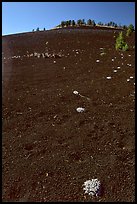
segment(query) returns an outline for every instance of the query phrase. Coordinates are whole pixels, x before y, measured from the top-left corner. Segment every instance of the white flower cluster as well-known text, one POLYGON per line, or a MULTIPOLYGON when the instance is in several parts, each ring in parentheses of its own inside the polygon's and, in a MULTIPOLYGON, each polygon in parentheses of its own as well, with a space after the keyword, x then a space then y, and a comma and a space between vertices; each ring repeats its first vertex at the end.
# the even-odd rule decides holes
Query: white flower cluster
POLYGON ((98 196, 98 191, 99 193, 101 183, 100 182, 98 179, 91 179, 93 180, 87 180, 85 183, 84 181, 83 187, 84 185, 83 191, 84 189, 86 194, 87 193, 90 195, 94 196, 94 195, 98 196))

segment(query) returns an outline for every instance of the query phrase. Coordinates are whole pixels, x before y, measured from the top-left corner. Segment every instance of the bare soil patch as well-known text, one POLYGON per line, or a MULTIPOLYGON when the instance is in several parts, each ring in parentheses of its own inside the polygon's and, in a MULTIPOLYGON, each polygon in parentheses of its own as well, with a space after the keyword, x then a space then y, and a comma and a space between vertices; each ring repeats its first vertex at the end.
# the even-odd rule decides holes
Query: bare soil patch
POLYGON ((11 35, 2 37, 2 150, 2 195, 3 201, 78 201, 82 202, 93 201, 108 202, 112 201, 133 202, 135 198, 135 90, 135 51, 132 46, 135 45, 134 32, 127 40, 130 46, 130 50, 125 52, 116 51, 114 47, 115 37, 119 31, 110 30, 71 30, 73 29, 63 30, 59 29, 50 31, 11 35), (94 197, 84 194, 82 185, 87 180, 98 177, 103 187, 103 192, 101 196, 94 197), (40 54, 49 52, 52 56, 47 58, 30 56, 34 51, 40 54), (75 110, 79 107, 83 107, 86 111, 79 113, 75 110), (83 97, 73 93, 76 89, 83 97), (61 54, 61 57, 53 57, 53 54, 61 54), (102 51, 107 54, 101 56, 102 51), (112 79, 107 79, 110 75, 112 79))

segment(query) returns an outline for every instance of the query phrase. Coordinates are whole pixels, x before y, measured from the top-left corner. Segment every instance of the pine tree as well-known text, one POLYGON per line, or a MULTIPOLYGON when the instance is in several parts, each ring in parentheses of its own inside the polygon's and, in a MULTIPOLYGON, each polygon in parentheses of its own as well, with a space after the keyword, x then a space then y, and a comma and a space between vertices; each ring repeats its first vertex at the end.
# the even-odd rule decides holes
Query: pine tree
POLYGON ((65 25, 65 21, 61 21, 61 27, 64 27, 65 25))
POLYGON ((131 23, 128 27, 126 35, 128 37, 131 35, 134 30, 134 27, 131 23))
POLYGON ((77 25, 79 25, 80 26, 82 22, 80 18, 78 21, 77 19, 77 25))
POLYGON ((91 19, 88 19, 87 21, 87 25, 92 25, 92 23, 91 19))
POLYGON ((131 23, 128 27, 132 32, 134 31, 134 27, 131 23))
POLYGON ((97 25, 96 24, 94 20, 93 19, 92 24, 93 27, 97 25))
POLYGON ((71 20, 68 21, 68 26, 71 26, 71 20))
POLYGON ((72 26, 76 26, 74 25, 76 24, 74 20, 72 20, 71 23, 72 26))

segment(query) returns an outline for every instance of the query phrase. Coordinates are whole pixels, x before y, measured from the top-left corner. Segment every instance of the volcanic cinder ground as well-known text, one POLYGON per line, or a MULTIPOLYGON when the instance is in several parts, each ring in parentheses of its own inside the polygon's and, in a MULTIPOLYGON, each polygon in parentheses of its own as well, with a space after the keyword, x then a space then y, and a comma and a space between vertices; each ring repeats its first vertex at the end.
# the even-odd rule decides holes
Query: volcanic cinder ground
POLYGON ((3 201, 45 201, 85 201, 105 202, 116 201, 127 201, 131 202, 135 200, 135 87, 135 51, 133 47, 135 44, 135 33, 126 39, 129 45, 129 51, 124 52, 115 50, 115 40, 118 35, 119 31, 95 29, 60 29, 53 30, 11 35, 2 37, 2 197, 3 201), (86 195, 82 185, 85 181, 96 178, 102 183, 102 194, 97 197, 86 195), (49 57, 43 58, 41 55, 39 58, 37 54, 48 53, 49 57), (77 107, 83 107, 85 112, 76 112, 77 107), (74 94, 73 91, 77 91, 80 94, 74 94), (36 58, 31 54, 35 52, 36 58), (56 55, 54 59, 53 54, 56 55))

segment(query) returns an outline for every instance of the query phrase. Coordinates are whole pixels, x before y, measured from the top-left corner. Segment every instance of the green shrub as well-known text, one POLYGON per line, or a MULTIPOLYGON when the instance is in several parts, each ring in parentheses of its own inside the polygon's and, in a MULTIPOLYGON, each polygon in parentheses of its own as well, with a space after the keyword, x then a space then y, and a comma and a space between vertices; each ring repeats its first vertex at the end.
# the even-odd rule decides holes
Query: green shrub
POLYGON ((127 44, 127 42, 122 48, 123 51, 125 51, 129 50, 129 48, 127 44))
POLYGON ((116 50, 120 50, 124 51, 128 50, 128 46, 126 42, 124 40, 123 34, 124 33, 120 32, 118 38, 117 36, 115 46, 116 50))
POLYGON ((128 38, 134 30, 134 27, 131 23, 128 27, 126 35, 128 38))
POLYGON ((132 32, 134 31, 134 27, 131 23, 128 27, 132 32))
POLYGON ((132 31, 129 27, 126 33, 126 36, 129 37, 131 35, 132 31))

